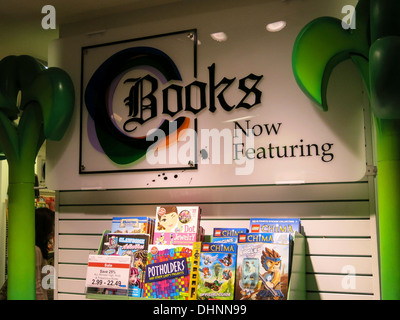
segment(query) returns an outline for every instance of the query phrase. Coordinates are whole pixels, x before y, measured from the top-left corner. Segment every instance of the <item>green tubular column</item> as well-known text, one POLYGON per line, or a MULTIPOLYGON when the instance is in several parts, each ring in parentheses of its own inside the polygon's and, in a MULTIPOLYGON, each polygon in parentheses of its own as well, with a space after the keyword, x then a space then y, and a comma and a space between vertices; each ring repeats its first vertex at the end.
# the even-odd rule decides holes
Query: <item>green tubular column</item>
POLYGON ((380 254, 381 282, 381 287, 382 299, 387 300, 400 299, 400 260, 400 234, 399 230, 400 224, 400 120, 384 120, 376 119, 377 135, 377 158, 378 173, 377 177, 378 189, 379 224, 380 254))
POLYGON ((34 192, 34 183, 30 182, 9 182, 9 212, 13 212, 9 217, 8 244, 8 300, 35 300, 35 231, 34 192))
POLYGON ((34 300, 36 296, 35 247, 35 220, 34 191, 35 173, 34 168, 38 147, 42 145, 43 141, 43 137, 41 130, 43 120, 38 103, 28 103, 20 120, 18 133, 19 141, 18 147, 19 151, 16 155, 10 156, 9 167, 9 178, 8 201, 9 206, 8 241, 8 300, 34 300))

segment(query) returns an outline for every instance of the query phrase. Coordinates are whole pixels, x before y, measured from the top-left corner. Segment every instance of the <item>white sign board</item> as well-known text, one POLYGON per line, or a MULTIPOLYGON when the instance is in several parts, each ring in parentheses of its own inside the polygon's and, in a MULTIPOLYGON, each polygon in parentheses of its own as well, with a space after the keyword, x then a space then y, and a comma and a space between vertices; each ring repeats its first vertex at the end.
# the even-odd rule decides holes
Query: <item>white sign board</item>
POLYGON ((303 14, 287 16, 287 27, 278 33, 269 33, 265 28, 266 21, 271 20, 270 13, 288 10, 298 4, 266 3, 253 4, 244 10, 235 7, 216 13, 203 13, 195 16, 191 22, 197 29, 161 33, 156 22, 152 23, 152 30, 136 26, 133 30, 150 30, 146 35, 132 36, 132 28, 121 28, 118 33, 119 41, 105 35, 103 42, 92 45, 81 39, 61 40, 60 50, 78 44, 82 56, 75 60, 68 56, 70 67, 81 66, 80 107, 79 122, 68 144, 53 146, 54 156, 49 156, 49 167, 57 170, 50 178, 50 187, 55 189, 96 188, 135 188, 308 183, 357 181, 363 178, 366 170, 365 127, 364 112, 367 99, 359 76, 351 62, 342 64, 333 70, 328 87, 328 112, 323 112, 306 97, 297 84, 292 72, 292 51, 295 38, 305 24, 321 14, 342 14, 330 8, 314 7, 311 0, 309 11, 305 7, 303 14), (207 22, 219 20, 223 26, 225 37, 219 38, 212 36, 215 29, 207 22), (79 166, 69 158, 61 158, 60 154, 69 154, 77 158, 79 166))
POLYGON ((128 290, 131 256, 117 256, 97 255, 91 254, 88 259, 88 263, 86 279, 86 287, 95 288, 118 289, 128 290))

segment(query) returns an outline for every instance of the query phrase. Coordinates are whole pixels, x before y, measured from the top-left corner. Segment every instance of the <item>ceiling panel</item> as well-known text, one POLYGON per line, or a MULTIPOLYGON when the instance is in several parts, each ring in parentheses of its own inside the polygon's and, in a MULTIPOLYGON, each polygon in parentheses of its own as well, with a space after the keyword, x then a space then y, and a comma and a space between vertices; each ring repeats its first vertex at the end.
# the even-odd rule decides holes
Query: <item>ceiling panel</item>
POLYGON ((151 7, 161 5, 177 2, 182 2, 185 0, 97 0, 55 0, 51 1, 47 0, 9 0, 5 1, 0 1, 0 23, 2 24, 20 21, 25 21, 43 18, 42 9, 45 5, 53 5, 56 11, 57 23, 60 24, 75 21, 83 20, 88 18, 97 17, 108 14, 111 12, 117 12, 123 10, 132 10, 151 7))

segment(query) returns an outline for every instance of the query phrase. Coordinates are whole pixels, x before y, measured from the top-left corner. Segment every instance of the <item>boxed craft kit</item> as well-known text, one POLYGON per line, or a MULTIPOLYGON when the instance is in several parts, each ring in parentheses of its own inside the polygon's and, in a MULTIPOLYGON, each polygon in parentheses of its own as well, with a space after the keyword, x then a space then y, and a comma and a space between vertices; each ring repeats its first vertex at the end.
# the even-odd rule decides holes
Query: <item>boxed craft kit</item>
POLYGON ((167 244, 180 245, 191 244, 194 242, 201 240, 202 231, 200 225, 200 208, 197 206, 161 206, 156 209, 154 236, 153 242, 160 245, 167 244))
POLYGON ((189 299, 189 289, 192 253, 193 246, 189 245, 184 246, 176 245, 160 245, 154 244, 150 246, 147 257, 147 265, 146 269, 144 290, 143 297, 151 299, 164 299, 187 300, 189 299))
MULTIPOLYGON (((101 252, 104 256, 105 255, 131 256, 131 265, 129 279, 128 296, 133 297, 142 297, 143 293, 144 278, 147 261, 147 253, 150 236, 147 234, 132 234, 110 233, 104 235, 101 252)), ((108 292, 108 294, 117 294, 120 292, 116 291, 114 292, 108 292)))

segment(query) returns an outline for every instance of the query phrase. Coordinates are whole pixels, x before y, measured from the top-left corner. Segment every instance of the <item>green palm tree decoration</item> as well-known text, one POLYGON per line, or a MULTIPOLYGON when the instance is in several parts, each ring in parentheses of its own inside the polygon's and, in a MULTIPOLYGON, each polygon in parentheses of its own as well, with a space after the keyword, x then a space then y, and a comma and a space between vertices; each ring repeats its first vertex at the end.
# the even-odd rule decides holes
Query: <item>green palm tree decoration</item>
POLYGON ((62 70, 58 68, 46 68, 31 56, 9 56, 0 61, 0 151, 8 161, 9 169, 8 210, 9 221, 8 228, 8 299, 17 300, 35 300, 35 226, 34 201, 34 186, 35 178, 34 167, 37 154, 45 139, 57 140, 61 139, 69 124, 72 115, 74 103, 74 90, 72 82, 68 75, 62 70))
POLYGON ((354 62, 360 73, 368 93, 376 125, 377 157, 378 174, 377 179, 378 184, 380 261, 381 273, 381 289, 382 299, 400 299, 400 153, 400 0, 359 0, 356 9, 356 29, 343 29, 341 20, 330 17, 323 17, 313 20, 302 29, 295 42, 292 56, 293 72, 298 84, 305 94, 320 106, 324 112, 328 110, 326 95, 327 85, 332 69, 340 62, 346 59, 350 59, 354 62))

